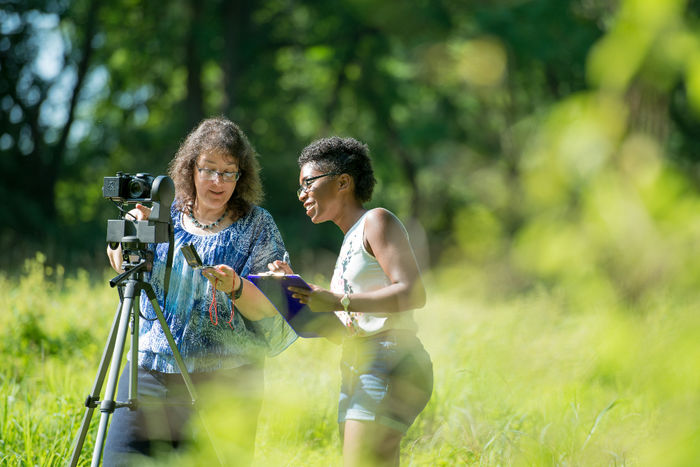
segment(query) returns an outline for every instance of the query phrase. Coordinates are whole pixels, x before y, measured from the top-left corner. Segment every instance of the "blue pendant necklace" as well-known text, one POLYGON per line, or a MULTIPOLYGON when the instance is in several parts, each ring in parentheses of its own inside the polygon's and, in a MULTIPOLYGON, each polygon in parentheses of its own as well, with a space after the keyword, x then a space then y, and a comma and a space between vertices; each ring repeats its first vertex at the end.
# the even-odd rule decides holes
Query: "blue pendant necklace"
POLYGON ((189 211, 188 215, 195 226, 201 229, 206 230, 212 229, 216 226, 225 218, 228 213, 228 209, 226 209, 219 219, 212 223, 206 225, 202 224, 194 217, 193 212, 192 206, 189 206, 189 211))

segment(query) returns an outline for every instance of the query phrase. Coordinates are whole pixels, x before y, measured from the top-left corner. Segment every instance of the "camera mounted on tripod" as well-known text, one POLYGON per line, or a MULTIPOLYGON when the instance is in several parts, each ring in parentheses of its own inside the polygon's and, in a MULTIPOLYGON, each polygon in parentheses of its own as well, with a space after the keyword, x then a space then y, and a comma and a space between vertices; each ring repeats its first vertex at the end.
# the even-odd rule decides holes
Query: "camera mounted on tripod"
POLYGON ((166 309, 170 273, 172 268, 174 235, 170 211, 175 192, 173 180, 166 176, 154 177, 146 173, 129 174, 118 171, 116 177, 104 177, 103 197, 111 200, 117 205, 122 217, 117 220, 108 220, 107 241, 111 250, 116 250, 121 244, 124 272, 109 281, 111 287, 119 287, 120 306, 113 324, 92 391, 86 398, 83 421, 74 441, 70 467, 77 466, 82 448, 88 432, 93 411, 99 407, 101 417, 96 437, 91 466, 100 465, 110 416, 117 409, 135 409, 138 405, 138 379, 134 377, 129 384, 128 401, 116 401, 119 373, 129 325, 132 327, 131 340, 130 376, 138 373, 138 353, 139 319, 159 322, 194 405, 197 400, 196 392, 184 361, 170 331, 162 309, 166 309), (168 243, 168 251, 162 285, 162 306, 152 286, 144 278, 143 272, 151 269, 154 257, 153 249, 146 248, 148 243, 168 243), (124 206, 149 203, 151 210, 148 220, 139 220, 124 206), (140 302, 144 292, 150 302, 156 317, 151 319, 141 315, 140 302), (100 394, 109 368, 104 396, 100 401, 100 394))
POLYGON ((111 244, 120 243, 140 244, 153 243, 165 243, 170 241, 169 235, 171 222, 170 207, 173 201, 175 191, 173 181, 167 176, 161 175, 155 177, 147 173, 128 174, 118 171, 115 177, 104 177, 103 192, 103 197, 111 200, 117 204, 122 214, 122 218, 118 220, 108 220, 107 235, 107 242, 111 244), (138 204, 151 204, 151 213, 147 221, 139 221, 135 219, 129 219, 129 214, 123 205, 138 204))

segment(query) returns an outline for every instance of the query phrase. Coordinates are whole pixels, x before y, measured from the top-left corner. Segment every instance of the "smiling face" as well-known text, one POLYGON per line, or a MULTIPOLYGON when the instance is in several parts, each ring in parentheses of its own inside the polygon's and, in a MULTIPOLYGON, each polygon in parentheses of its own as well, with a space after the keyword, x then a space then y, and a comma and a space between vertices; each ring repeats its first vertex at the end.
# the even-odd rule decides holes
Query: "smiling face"
POLYGON ((196 194, 196 206, 201 215, 206 215, 210 213, 220 213, 224 210, 236 187, 236 181, 225 181, 220 174, 213 180, 208 180, 205 176, 198 168, 213 170, 219 172, 238 172, 239 168, 236 160, 228 154, 218 151, 212 151, 201 154, 197 159, 195 163, 194 174, 194 182, 196 194))
POLYGON ((312 165, 311 163, 307 163, 301 168, 299 181, 300 187, 306 187, 299 195, 299 199, 303 204, 307 215, 311 218, 312 222, 316 224, 335 219, 341 206, 339 206, 336 175, 323 175, 329 173, 320 170, 312 165), (314 180, 306 181, 315 177, 319 177, 314 180))

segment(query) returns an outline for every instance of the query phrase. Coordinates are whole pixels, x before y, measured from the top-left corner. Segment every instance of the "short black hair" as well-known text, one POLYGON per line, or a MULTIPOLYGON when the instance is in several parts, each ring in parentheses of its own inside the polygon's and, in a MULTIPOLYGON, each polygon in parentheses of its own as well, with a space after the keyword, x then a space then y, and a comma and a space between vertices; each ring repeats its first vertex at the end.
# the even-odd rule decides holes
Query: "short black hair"
POLYGON ((341 174, 345 173, 351 176, 354 181, 356 198, 362 202, 366 202, 371 199, 373 190, 376 183, 369 155, 369 149, 367 145, 353 138, 344 138, 333 136, 316 140, 303 149, 298 159, 298 163, 300 168, 309 163, 320 170, 341 174))

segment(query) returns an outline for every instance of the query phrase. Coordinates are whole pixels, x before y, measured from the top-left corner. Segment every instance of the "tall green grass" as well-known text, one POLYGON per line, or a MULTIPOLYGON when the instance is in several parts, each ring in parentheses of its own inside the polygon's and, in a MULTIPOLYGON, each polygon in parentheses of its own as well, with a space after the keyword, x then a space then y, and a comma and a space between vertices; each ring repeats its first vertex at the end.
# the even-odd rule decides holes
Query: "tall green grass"
MULTIPOLYGON (((455 273, 429 279, 430 301, 417 315, 421 336, 434 361, 435 390, 431 401, 402 442, 402 465, 692 465, 700 456, 700 345, 700 316, 696 303, 687 297, 658 296, 634 307, 611 303, 574 311, 566 305, 565 294, 542 291, 497 300, 467 288, 455 273)), ((107 286, 106 277, 89 277, 85 272, 69 273, 48 269, 40 257, 29 262, 19 277, 0 276, 0 294, 3 298, 0 319, 0 465, 64 465, 83 412, 82 401, 90 389, 117 304, 116 292, 107 286)), ((267 363, 265 399, 258 429, 255 465, 341 465, 335 410, 339 381, 339 348, 327 341, 303 339, 267 363)), ((225 457, 229 436, 235 436, 235 421, 225 407, 206 408, 207 426, 225 457)), ((191 452, 153 463, 157 465, 199 465, 216 462, 205 436, 201 436, 191 452)), ((81 457, 81 465, 89 464, 95 428, 94 423, 81 457)))

